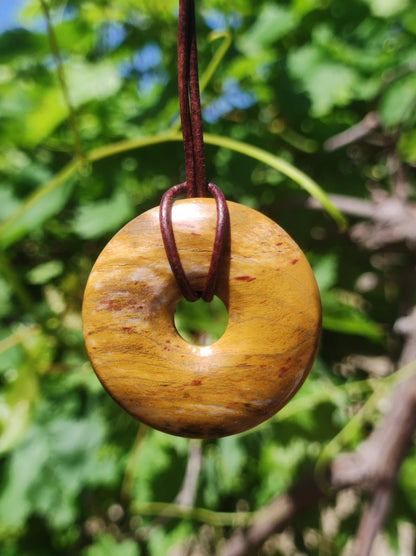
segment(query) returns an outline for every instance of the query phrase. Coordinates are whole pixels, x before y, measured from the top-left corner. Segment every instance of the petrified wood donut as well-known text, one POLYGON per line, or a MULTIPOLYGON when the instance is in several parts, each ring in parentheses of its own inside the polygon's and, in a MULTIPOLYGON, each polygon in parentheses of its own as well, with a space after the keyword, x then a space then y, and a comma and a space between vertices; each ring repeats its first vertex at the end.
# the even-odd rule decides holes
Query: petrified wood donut
MULTIPOLYGON (((181 295, 167 260, 160 232, 158 206, 133 219, 113 237, 96 261, 86 287, 83 308, 84 336, 89 357, 100 380, 112 397, 134 417, 161 431, 181 436, 214 438, 244 431, 268 419, 287 403, 303 383, 314 361, 320 336, 321 312, 319 292, 311 269, 301 250, 286 232, 265 216, 240 204, 228 202, 231 233, 229 252, 225 255, 215 294, 227 305, 229 322, 224 335, 211 346, 198 346, 185 342, 174 327, 174 312, 181 295)), ((216 222, 216 205, 214 199, 194 198, 176 202, 171 210, 175 236, 183 267, 193 288, 198 291, 203 289, 210 262, 216 222)))

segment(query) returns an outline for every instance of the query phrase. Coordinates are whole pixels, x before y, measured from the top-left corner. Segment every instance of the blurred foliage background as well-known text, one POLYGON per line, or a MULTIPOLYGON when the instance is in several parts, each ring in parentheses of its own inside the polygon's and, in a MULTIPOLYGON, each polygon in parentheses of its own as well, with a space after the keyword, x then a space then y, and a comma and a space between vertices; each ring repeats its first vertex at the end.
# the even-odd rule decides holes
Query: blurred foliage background
MULTIPOLYGON (((197 5, 198 38, 209 179, 219 184, 228 198, 261 210, 286 229, 306 253, 316 273, 322 295, 324 327, 320 352, 310 377, 292 402, 270 421, 248 433, 214 441, 189 441, 146 429, 123 412, 102 389, 87 360, 82 337, 80 313, 84 286, 95 259, 112 235, 131 218, 158 204, 165 189, 184 180, 184 163, 179 131, 176 62, 177 2, 173 0, 94 0, 15 1, 16 20, 0 33, 0 497, 0 547, 3 555, 80 554, 84 556, 215 554, 236 529, 252 522, 260 508, 295 484, 304 473, 319 473, 340 451, 355 449, 377 422, 385 398, 402 375, 398 373, 404 341, 394 324, 415 306, 415 233, 377 241, 377 201, 399 195, 409 205, 415 198, 413 171, 416 161, 416 5, 410 0, 257 0, 205 0, 197 5), (342 219, 322 193, 323 189, 336 205, 354 201, 361 210, 351 212, 349 232, 342 231, 342 219), (200 461, 189 501, 181 499, 191 462, 200 461), (310 202, 309 192, 322 199, 329 212, 310 202)), ((289 555, 347 555, 366 498, 354 491, 343 491, 296 517, 285 531, 270 538, 258 554, 289 555)), ((416 451, 413 447, 402 465, 393 506, 381 541, 386 554, 403 554, 403 538, 415 538, 416 451)), ((203 311, 196 317, 203 331, 215 330, 216 323, 203 311)))

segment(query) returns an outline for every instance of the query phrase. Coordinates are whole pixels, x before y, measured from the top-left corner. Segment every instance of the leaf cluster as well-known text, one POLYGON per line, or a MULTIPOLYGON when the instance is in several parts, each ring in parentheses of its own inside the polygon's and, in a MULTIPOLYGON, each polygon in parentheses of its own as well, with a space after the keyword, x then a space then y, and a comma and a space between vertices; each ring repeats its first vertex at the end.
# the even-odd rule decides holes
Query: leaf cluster
MULTIPOLYGON (((397 366, 403 341, 394 331, 395 321, 415 305, 415 250, 403 241, 369 252, 340 230, 343 219, 326 194, 346 195, 362 202, 372 202, 374 190, 390 196, 395 186, 394 160, 410 175, 416 161, 416 8, 410 0, 288 0, 277 3, 269 0, 207 0, 197 5, 200 65, 208 173, 230 199, 263 211, 286 229, 304 249, 316 273, 324 309, 322 346, 311 375, 294 400, 273 419, 250 433, 203 443, 203 461, 192 509, 174 504, 188 466, 189 442, 140 427, 104 393, 87 360, 83 344, 80 315, 84 285, 94 261, 111 236, 132 217, 156 205, 166 188, 185 180, 178 111, 176 64, 177 1, 169 0, 30 1, 21 3, 18 22, 0 34, 0 466, 0 547, 5 556, 64 554, 137 556, 184 553, 214 554, 235 529, 252 523, 265 503, 285 492, 305 473, 324 473, 326 464, 343 449, 354 449, 374 426, 392 383, 382 376, 397 366), (333 137, 358 125, 372 112, 379 120, 375 133, 335 151, 324 148, 333 137), (320 200, 330 214, 307 207, 307 192, 320 200), (49 15, 58 50, 48 34, 43 3, 49 15)), ((284 535, 274 536, 261 554, 341 554, 353 538, 363 498, 352 493, 349 504, 341 497, 327 497, 321 508, 296 518, 284 535)), ((412 449, 404 463, 386 533, 392 552, 399 546, 401 526, 415 523, 414 501, 416 454, 412 449)), ((221 319, 212 321, 203 308, 197 315, 185 309, 181 325, 193 334, 221 335, 221 319)), ((408 177, 408 202, 414 202, 414 180, 408 177)))

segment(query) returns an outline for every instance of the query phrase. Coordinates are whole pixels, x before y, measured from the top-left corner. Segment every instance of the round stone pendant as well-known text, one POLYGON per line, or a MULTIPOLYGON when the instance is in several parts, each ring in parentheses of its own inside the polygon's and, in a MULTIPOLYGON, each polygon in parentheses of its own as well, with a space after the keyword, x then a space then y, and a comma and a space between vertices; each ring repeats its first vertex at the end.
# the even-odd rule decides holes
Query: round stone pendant
MULTIPOLYGON (((228 201, 230 217, 230 245, 223 259, 215 293, 228 309, 228 325, 222 337, 210 346, 198 346, 186 342, 175 329, 174 314, 181 295, 165 254, 159 223, 159 206, 133 219, 111 239, 97 260, 87 283, 83 306, 83 325, 86 348, 94 370, 109 393, 122 407, 139 420, 161 431, 186 437, 213 438, 238 433, 254 427, 272 416, 287 403, 303 383, 313 363, 318 347, 321 324, 321 308, 319 292, 311 269, 303 253, 290 236, 274 222, 257 211, 228 201)), ((193 198, 175 202, 172 209, 172 219, 177 247, 187 278, 195 291, 203 290, 209 268, 217 218, 215 200, 208 198, 193 198)))

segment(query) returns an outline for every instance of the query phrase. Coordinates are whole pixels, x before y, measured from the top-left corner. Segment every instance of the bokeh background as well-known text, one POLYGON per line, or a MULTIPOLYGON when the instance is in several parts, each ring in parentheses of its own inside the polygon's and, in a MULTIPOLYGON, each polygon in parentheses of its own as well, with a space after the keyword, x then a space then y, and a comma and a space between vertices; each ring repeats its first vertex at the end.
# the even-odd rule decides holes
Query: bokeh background
MULTIPOLYGON (((173 0, 41 0, 0 0, 0 553, 5 556, 60 555, 104 556, 248 554, 296 556, 366 554, 411 556, 416 551, 416 451, 412 442, 413 420, 393 413, 399 407, 414 415, 416 356, 415 220, 416 108, 416 6, 412 0, 233 0, 204 0, 197 3, 198 39, 208 174, 230 199, 263 211, 287 230, 305 252, 314 269, 321 291, 324 315, 321 348, 310 376, 295 398, 275 418, 246 434, 204 442, 172 437, 144 427, 123 412, 100 387, 84 351, 80 315, 84 285, 95 259, 112 235, 131 218, 158 204, 164 191, 185 178, 178 112, 176 61, 177 2, 173 0)), ((222 316, 184 308, 181 327, 210 341, 218 332, 222 316)))

